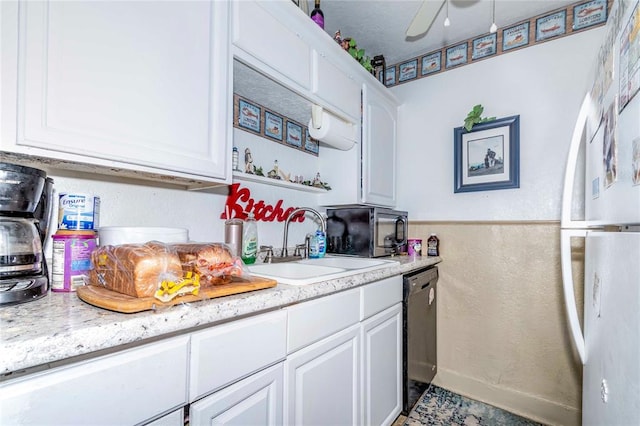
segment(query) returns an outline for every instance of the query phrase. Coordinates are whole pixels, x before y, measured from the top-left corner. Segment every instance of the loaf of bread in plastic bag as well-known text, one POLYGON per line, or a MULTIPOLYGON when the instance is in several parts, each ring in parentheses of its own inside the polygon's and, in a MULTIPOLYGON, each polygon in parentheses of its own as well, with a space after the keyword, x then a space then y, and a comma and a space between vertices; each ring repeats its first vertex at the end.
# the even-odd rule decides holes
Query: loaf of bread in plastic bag
POLYGON ((233 276, 241 276, 244 271, 242 262, 240 258, 234 257, 229 249, 225 244, 217 243, 181 243, 172 245, 178 255, 185 273, 191 272, 199 275, 201 285, 205 287, 211 285, 218 285, 230 282, 233 276))
POLYGON ((152 297, 162 281, 177 281, 183 278, 182 263, 175 249, 168 245, 156 242, 151 242, 144 244, 126 244, 114 246, 109 245, 97 247, 92 253, 91 258, 92 268, 89 272, 89 284, 103 286, 114 291, 136 297, 152 297))

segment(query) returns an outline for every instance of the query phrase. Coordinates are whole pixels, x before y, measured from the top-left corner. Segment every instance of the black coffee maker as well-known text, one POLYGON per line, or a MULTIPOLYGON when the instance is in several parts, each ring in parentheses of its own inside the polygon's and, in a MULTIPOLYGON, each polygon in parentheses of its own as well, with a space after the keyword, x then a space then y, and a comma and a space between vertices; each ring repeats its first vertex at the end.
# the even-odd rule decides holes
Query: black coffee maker
POLYGON ((46 295, 49 289, 49 277, 43 249, 49 226, 53 192, 53 180, 46 177, 45 171, 25 166, 0 162, 0 305, 16 304, 37 299, 46 295))

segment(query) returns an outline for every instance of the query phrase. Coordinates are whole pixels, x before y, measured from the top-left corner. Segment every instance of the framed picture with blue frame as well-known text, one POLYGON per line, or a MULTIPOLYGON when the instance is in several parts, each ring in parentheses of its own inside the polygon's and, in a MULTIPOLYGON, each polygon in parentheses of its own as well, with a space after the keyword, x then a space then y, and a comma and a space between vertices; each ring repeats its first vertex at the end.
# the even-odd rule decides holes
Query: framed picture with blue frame
POLYGON ((454 128, 454 193, 482 191, 515 188, 519 188, 519 115, 497 119, 489 122, 476 124, 469 132, 463 127, 454 128))

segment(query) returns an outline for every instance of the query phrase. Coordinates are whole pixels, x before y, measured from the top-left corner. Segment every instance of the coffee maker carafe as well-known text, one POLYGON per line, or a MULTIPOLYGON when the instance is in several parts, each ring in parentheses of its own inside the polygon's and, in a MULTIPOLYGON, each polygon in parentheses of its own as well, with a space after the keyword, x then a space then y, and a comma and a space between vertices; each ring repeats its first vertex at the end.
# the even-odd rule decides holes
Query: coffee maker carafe
POLYGON ((47 235, 51 208, 53 180, 46 177, 45 171, 25 166, 0 162, 0 305, 20 303, 37 299, 46 295, 49 288, 49 281, 43 246, 47 235))

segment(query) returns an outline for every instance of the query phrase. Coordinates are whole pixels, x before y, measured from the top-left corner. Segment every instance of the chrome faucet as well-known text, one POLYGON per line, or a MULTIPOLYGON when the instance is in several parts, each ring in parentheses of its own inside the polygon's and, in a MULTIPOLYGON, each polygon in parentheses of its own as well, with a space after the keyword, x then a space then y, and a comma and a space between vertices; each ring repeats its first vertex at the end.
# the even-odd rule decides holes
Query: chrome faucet
POLYGON ((292 219, 296 215, 301 212, 308 212, 316 216, 320 222, 322 231, 326 234, 326 221, 319 212, 311 208, 304 207, 298 208, 292 211, 291 212, 285 221, 284 229, 283 242, 281 257, 288 257, 287 241, 288 243, 288 230, 289 224, 292 219))

